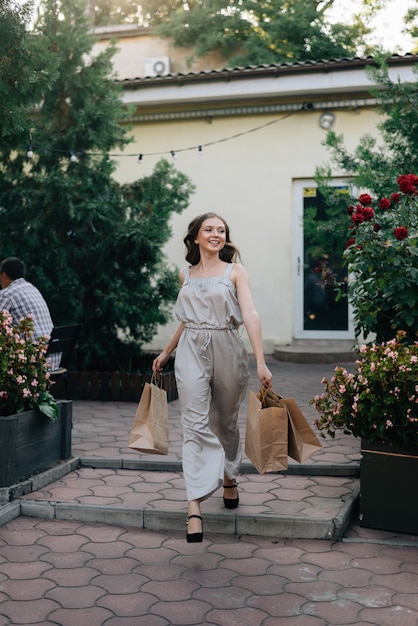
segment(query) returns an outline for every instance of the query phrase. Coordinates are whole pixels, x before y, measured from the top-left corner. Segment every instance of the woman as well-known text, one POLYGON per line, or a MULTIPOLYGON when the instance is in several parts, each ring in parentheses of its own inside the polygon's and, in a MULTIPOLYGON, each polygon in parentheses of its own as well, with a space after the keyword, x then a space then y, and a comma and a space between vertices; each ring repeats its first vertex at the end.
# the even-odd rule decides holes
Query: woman
POLYGON ((230 509, 238 507, 239 499, 236 478, 239 472, 242 454, 238 425, 238 412, 246 392, 248 380, 248 357, 246 349, 238 333, 239 325, 244 324, 256 358, 258 378, 265 387, 271 387, 272 375, 265 363, 259 317, 253 303, 247 272, 242 265, 235 262, 239 257, 239 252, 230 239, 229 228, 225 221, 215 213, 206 213, 195 218, 190 224, 184 242, 187 249, 186 259, 191 265, 180 271, 181 288, 177 300, 175 312, 180 324, 173 337, 153 363, 153 370, 159 373, 176 347, 175 372, 182 415, 183 437, 183 467, 188 503, 187 542, 202 542, 203 528, 200 505, 202 501, 211 495, 223 482, 225 506, 230 509))

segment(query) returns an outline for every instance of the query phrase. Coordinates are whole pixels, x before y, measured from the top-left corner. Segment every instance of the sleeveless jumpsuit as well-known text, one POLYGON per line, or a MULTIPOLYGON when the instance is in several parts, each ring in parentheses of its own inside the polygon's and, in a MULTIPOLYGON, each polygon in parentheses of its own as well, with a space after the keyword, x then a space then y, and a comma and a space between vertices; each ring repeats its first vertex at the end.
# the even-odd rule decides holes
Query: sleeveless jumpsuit
POLYGON ((239 474, 242 452, 237 422, 240 405, 244 398, 248 382, 248 355, 237 329, 243 323, 235 286, 229 278, 234 264, 228 263, 223 277, 190 278, 189 268, 185 268, 183 284, 178 295, 175 311, 177 317, 185 326, 176 350, 175 371, 182 416, 183 440, 183 470, 188 500, 207 498, 222 484, 224 471, 230 480, 239 474))

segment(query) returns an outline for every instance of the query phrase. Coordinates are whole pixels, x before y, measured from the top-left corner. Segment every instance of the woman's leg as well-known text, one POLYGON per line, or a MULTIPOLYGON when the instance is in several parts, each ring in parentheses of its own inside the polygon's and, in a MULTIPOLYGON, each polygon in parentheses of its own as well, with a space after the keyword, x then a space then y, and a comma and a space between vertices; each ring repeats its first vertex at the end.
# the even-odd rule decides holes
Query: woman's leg
POLYGON ((207 349, 207 358, 202 358, 199 350, 206 336, 202 332, 187 332, 187 336, 180 340, 184 343, 187 339, 187 346, 180 344, 177 351, 175 365, 178 390, 182 416, 183 436, 183 472, 185 480, 188 501, 194 502, 203 500, 216 490, 221 483, 224 466, 224 451, 218 439, 209 426, 209 413, 211 400, 212 354, 211 350, 207 349))
POLYGON ((202 532, 203 528, 202 527, 202 520, 200 519, 201 515, 200 500, 199 499, 195 500, 188 500, 188 517, 189 515, 187 533, 192 534, 202 532), (192 517, 197 516, 199 517, 192 517))
POLYGON ((223 482, 224 488, 223 498, 226 500, 237 501, 238 497, 238 490, 236 480, 235 478, 232 479, 228 478, 226 474, 224 474, 224 478, 223 482))
MULTIPOLYGON (((248 381, 248 357, 244 344, 234 331, 222 331, 214 336, 214 372, 212 388, 212 397, 210 415, 210 427, 217 436, 225 452, 225 463, 224 467, 225 485, 234 484, 235 478, 239 473, 242 454, 238 424, 238 417, 240 406, 245 397, 248 381)), ((237 497, 235 489, 227 489, 228 493, 227 497, 233 499, 237 497)))

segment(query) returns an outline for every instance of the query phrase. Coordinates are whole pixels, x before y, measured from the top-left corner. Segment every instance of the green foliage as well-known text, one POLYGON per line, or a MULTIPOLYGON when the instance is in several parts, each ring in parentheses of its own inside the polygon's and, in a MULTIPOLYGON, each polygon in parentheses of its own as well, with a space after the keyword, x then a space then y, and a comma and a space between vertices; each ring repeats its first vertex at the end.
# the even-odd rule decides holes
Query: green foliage
MULTIPOLYGON (((413 193, 401 193, 395 192, 387 198, 381 198, 376 202, 367 194, 360 196, 360 202, 352 210, 349 234, 345 256, 352 279, 349 283, 349 297, 354 307, 354 315, 357 335, 362 331, 366 337, 371 332, 375 333, 377 342, 388 341, 401 329, 405 334, 405 340, 411 343, 417 340, 418 316, 418 207, 415 195, 417 188, 416 183, 412 185, 413 193)), ((402 178, 399 185, 402 189, 402 178)))
POLYGON ((194 50, 193 56, 202 56, 213 51, 219 52, 227 59, 229 65, 267 64, 288 61, 342 57, 355 54, 363 42, 364 35, 368 30, 358 15, 351 24, 333 23, 327 18, 327 11, 334 5, 334 0, 265 0, 257 3, 252 0, 201 0, 165 2, 158 0, 144 0, 141 4, 143 21, 156 27, 156 31, 159 35, 173 37, 176 46, 192 46, 194 50))
POLYGON ((324 392, 315 396, 310 402, 322 416, 315 422, 323 437, 327 435, 334 438, 337 431, 341 429, 346 433, 372 441, 378 440, 390 442, 407 448, 416 449, 418 445, 418 397, 416 384, 417 378, 418 344, 408 346, 404 342, 404 336, 401 331, 396 339, 377 345, 368 346, 364 345, 359 348, 359 359, 356 363, 354 374, 341 367, 336 367, 335 374, 330 380, 323 378, 324 392))
MULTIPOLYGON (((383 198, 392 199, 392 193, 398 190, 396 183, 400 175, 418 171, 418 159, 416 147, 418 143, 418 86, 416 82, 411 84, 393 83, 389 78, 387 68, 383 60, 379 58, 377 66, 369 70, 380 86, 373 92, 380 102, 380 110, 385 117, 378 126, 381 137, 379 141, 367 135, 363 136, 352 154, 344 147, 344 136, 329 132, 325 144, 331 149, 332 163, 349 176, 351 189, 367 189, 370 193, 370 207, 375 209, 375 218, 351 226, 356 244, 348 247, 345 256, 352 279, 349 286, 349 296, 354 307, 356 333, 376 333, 378 342, 393 338, 399 328, 406 331, 408 341, 412 342, 417 339, 416 330, 418 326, 418 272, 417 267, 418 215, 415 191, 400 195, 400 202, 391 202, 390 207, 383 211, 380 207, 380 202, 383 198), (404 227, 409 231, 405 239, 399 240, 395 234, 395 228, 404 227)), ((319 183, 325 188, 330 178, 330 168, 317 169, 319 183)), ((334 220, 336 229, 342 232, 341 216, 345 216, 350 200, 334 220)), ((358 206, 358 200, 352 195, 350 204, 358 206)))
POLYGON ((89 5, 89 10, 95 26, 103 26, 119 24, 134 24, 138 22, 138 16, 140 8, 140 3, 135 0, 100 0, 100 2, 95 2, 94 0, 90 0, 89 5))
POLYGON ((56 64, 48 50, 48 43, 45 39, 37 37, 28 37, 27 29, 32 15, 32 6, 29 2, 18 4, 12 0, 3 0, 0 4, 0 143, 2 150, 12 148, 18 142, 27 142, 32 124, 31 119, 27 114, 28 109, 36 105, 55 77, 56 73, 56 64))
POLYGON ((169 223, 171 215, 186 208, 193 188, 188 179, 165 161, 158 163, 152 175, 129 185, 120 186, 112 177, 115 166, 107 154, 114 146, 123 147, 128 141, 123 123, 127 114, 120 101, 120 93, 112 77, 112 48, 92 59, 91 52, 93 42, 83 0, 47 0, 35 31, 47 44, 56 76, 44 91, 36 115, 26 112, 32 131, 34 157, 29 159, 26 154, 28 139, 23 143, 20 134, 15 134, 15 144, 0 151, 0 206, 1 218, 0 245, 3 257, 14 255, 23 258, 28 268, 28 279, 40 289, 47 301, 55 324, 82 323, 75 364, 78 369, 125 370, 140 352, 143 343, 151 340, 159 324, 164 324, 168 318, 170 304, 175 298, 178 284, 177 270, 166 266, 161 249, 171 235, 169 223), (70 160, 70 152, 77 154, 77 163, 70 160))

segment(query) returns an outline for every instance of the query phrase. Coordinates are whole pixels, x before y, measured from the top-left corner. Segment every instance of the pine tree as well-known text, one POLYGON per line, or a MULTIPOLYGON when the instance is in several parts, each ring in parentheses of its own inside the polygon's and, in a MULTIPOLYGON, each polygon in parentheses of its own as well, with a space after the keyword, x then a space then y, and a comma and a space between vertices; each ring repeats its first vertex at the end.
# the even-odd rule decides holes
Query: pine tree
MULTIPOLYGON (((46 0, 33 33, 26 30, 18 44, 32 46, 32 41, 39 39, 48 51, 48 81, 38 86, 36 110, 17 108, 21 119, 14 133, 14 123, 8 123, 10 142, 0 153, 0 196, 1 218, 0 245, 3 257, 13 255, 21 257, 28 266, 28 279, 40 288, 47 300, 55 324, 82 323, 82 329, 77 356, 77 367, 81 369, 121 369, 140 352, 141 344, 151 339, 158 325, 167 321, 168 307, 175 297, 177 288, 177 271, 164 266, 162 247, 170 235, 169 220, 172 212, 181 212, 187 205, 192 186, 186 178, 165 161, 159 162, 152 176, 121 187, 113 178, 115 166, 108 153, 116 147, 123 148, 128 142, 124 121, 129 113, 124 108, 112 72, 112 46, 94 58, 91 53, 94 41, 84 0, 46 0), (26 149, 31 141, 33 156, 28 158, 26 149)), ((7 82, 7 76, 1 71, 0 84, 7 82)))

